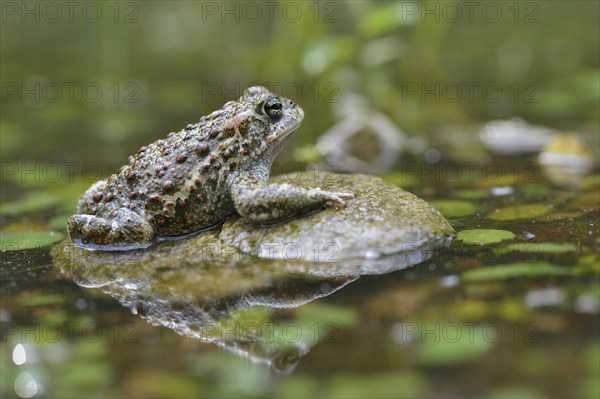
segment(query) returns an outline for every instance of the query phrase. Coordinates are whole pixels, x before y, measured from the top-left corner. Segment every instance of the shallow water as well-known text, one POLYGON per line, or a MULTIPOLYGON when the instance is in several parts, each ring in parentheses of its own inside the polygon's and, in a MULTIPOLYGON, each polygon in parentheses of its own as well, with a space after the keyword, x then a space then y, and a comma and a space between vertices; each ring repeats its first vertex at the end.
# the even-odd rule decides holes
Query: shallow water
MULTIPOLYGON (((156 257, 171 257, 170 264, 146 269, 134 263, 144 252, 119 253, 108 259, 73 250, 70 264, 56 260, 57 249, 65 250, 65 242, 48 246, 13 251, 17 245, 4 233, 2 259, 2 396, 35 396, 66 397, 92 391, 98 397, 282 396, 359 397, 397 396, 591 397, 597 393, 599 313, 598 254, 598 175, 589 175, 578 189, 559 189, 546 182, 540 172, 534 182, 523 183, 520 175, 504 176, 501 184, 486 178, 418 184, 406 173, 387 173, 384 180, 403 184, 441 210, 459 234, 451 246, 434 250, 431 258, 410 268, 377 275, 314 275, 288 268, 273 269, 248 257, 235 269, 205 258, 201 269, 188 251, 184 257, 166 243, 156 257), (488 231, 478 232, 472 229, 501 229, 498 239, 488 231), (84 259, 83 267, 72 266, 84 259)), ((45 206, 25 219, 5 215, 6 232, 32 229, 43 231, 61 207, 45 206)), ((530 166, 532 158, 510 160, 530 166)))

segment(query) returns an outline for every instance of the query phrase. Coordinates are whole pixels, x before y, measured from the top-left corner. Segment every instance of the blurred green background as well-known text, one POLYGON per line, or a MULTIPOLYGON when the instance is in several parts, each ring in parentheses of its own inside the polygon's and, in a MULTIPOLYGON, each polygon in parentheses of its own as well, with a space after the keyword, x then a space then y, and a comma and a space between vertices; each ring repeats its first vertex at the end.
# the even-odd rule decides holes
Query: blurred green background
POLYGON ((228 2, 170 1, 76 2, 69 6, 59 2, 6 2, 2 3, 1 49, 2 113, 0 124, 2 161, 96 162, 103 166, 119 165, 138 147, 181 128, 235 98, 250 84, 261 83, 298 101, 306 112, 305 122, 290 147, 310 144, 336 121, 335 110, 355 93, 365 97, 369 107, 381 110, 401 128, 415 135, 427 135, 432 129, 516 116, 564 130, 581 129, 597 133, 599 121, 599 1, 437 2, 352 1, 228 2))

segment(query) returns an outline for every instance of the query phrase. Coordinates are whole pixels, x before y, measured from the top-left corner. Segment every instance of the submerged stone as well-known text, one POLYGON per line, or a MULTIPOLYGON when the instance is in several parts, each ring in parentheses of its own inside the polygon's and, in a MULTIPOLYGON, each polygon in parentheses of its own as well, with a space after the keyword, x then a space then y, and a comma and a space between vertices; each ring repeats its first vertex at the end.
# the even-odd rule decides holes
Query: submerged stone
POLYGON ((219 237, 224 244, 261 258, 326 263, 358 259, 374 260, 391 254, 413 254, 449 244, 454 231, 445 218, 425 201, 396 186, 385 183, 377 177, 362 175, 328 174, 319 179, 311 178, 299 178, 293 174, 276 177, 275 181, 279 183, 289 183, 308 188, 319 187, 325 191, 353 192, 357 198, 347 201, 347 207, 342 209, 328 208, 281 224, 269 226, 259 226, 241 218, 231 219, 225 223, 219 237))

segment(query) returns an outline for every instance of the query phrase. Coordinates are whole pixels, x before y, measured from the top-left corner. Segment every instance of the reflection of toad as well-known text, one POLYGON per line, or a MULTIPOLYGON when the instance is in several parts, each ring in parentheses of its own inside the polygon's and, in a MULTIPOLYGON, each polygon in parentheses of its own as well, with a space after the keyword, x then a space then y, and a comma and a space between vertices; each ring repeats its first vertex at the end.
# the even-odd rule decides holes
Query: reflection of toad
MULTIPOLYGON (((331 337, 333 323, 302 322, 285 310, 299 307, 316 299, 327 296, 355 280, 357 276, 323 277, 292 275, 283 271, 271 270, 255 263, 234 266, 223 264, 217 268, 207 263, 192 264, 167 263, 163 260, 189 242, 187 240, 160 244, 148 251, 131 251, 126 253, 106 252, 91 252, 75 248, 70 244, 55 247, 53 255, 63 274, 81 286, 98 289, 117 299, 121 304, 153 325, 166 327, 182 335, 220 346, 238 355, 251 359, 254 363, 267 365, 272 370, 283 374, 291 372, 300 360, 316 344, 331 337), (283 310, 287 316, 282 320, 277 316, 283 310), (70 261, 84 259, 82 263, 70 261)), ((192 246, 197 247, 198 241, 217 240, 213 232, 191 238, 192 246)))
POLYGON ((175 297, 152 300, 146 294, 131 292, 125 295, 120 294, 119 299, 122 305, 134 310, 150 324, 163 326, 174 330, 179 334, 222 346, 238 355, 250 358, 255 364, 264 364, 279 373, 286 374, 294 370, 301 358, 322 339, 329 339, 335 331, 335 325, 331 323, 320 323, 312 322, 304 325, 292 319, 278 320, 276 316, 276 309, 295 308, 321 297, 329 295, 356 279, 356 277, 345 277, 326 279, 319 279, 299 277, 290 277, 273 281, 269 287, 239 293, 229 297, 200 302, 180 300, 175 297))
POLYGON ((303 110, 289 99, 279 97, 262 87, 249 87, 237 101, 230 101, 220 109, 181 130, 141 148, 118 173, 92 185, 80 199, 78 205, 78 214, 71 217, 68 223, 68 232, 73 242, 95 248, 117 244, 131 244, 123 248, 146 246, 156 237, 171 237, 183 235, 214 226, 226 217, 236 213, 257 222, 273 222, 285 219, 331 204, 340 207, 345 207, 345 199, 354 198, 353 194, 324 191, 318 188, 307 189, 288 184, 267 184, 272 162, 303 120, 303 110))

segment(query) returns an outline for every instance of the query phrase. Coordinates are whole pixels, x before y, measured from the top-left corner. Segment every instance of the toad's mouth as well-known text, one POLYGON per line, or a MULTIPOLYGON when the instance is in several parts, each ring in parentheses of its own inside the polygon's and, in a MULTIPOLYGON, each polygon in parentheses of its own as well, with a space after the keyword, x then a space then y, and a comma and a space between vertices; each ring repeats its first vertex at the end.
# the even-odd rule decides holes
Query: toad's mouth
POLYGON ((278 145, 283 142, 283 144, 287 143, 291 135, 295 130, 299 128, 304 117, 304 114, 301 108, 296 107, 289 111, 289 116, 285 117, 282 121, 278 122, 279 128, 275 128, 273 133, 266 137, 266 141, 269 143, 274 143, 278 145))
POLYGON ((294 131, 299 127, 299 123, 298 125, 290 129, 283 130, 279 130, 274 133, 270 135, 268 135, 266 139, 268 143, 278 143, 289 138, 294 131))
POLYGON ((267 137, 267 140, 275 151, 277 153, 286 146, 286 145, 292 137, 292 133, 296 130, 299 124, 292 129, 290 129, 283 131, 279 131, 267 137))

